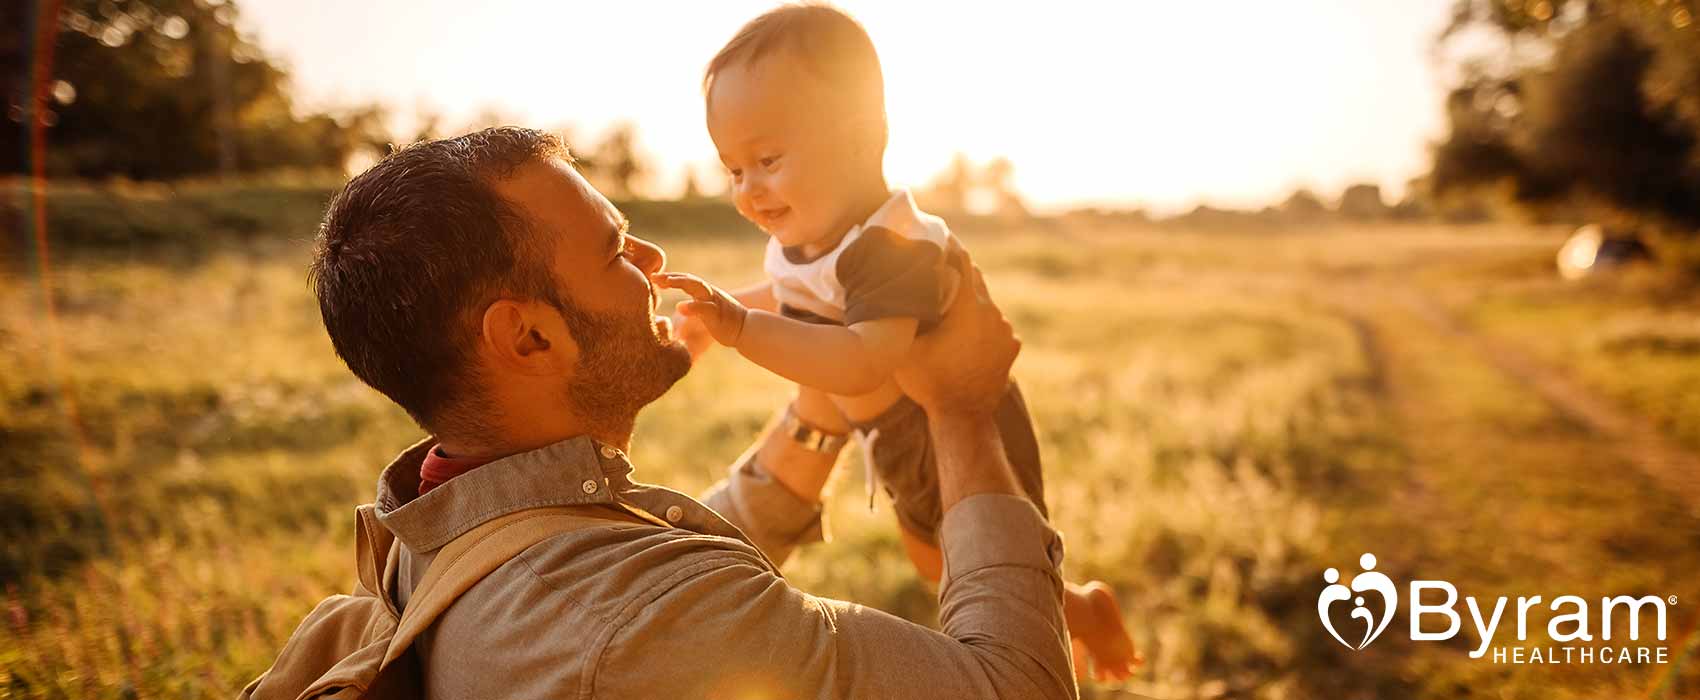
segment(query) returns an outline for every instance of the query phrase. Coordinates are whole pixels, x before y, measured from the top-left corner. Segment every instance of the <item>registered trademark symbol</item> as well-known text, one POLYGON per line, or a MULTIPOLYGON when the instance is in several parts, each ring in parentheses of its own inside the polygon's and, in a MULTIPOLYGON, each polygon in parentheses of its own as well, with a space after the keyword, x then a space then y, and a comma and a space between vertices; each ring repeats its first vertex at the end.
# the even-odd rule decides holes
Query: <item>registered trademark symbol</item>
POLYGON ((1673 606, 1677 604, 1678 600, 1678 596, 1672 595, 1668 597, 1668 604, 1673 606))

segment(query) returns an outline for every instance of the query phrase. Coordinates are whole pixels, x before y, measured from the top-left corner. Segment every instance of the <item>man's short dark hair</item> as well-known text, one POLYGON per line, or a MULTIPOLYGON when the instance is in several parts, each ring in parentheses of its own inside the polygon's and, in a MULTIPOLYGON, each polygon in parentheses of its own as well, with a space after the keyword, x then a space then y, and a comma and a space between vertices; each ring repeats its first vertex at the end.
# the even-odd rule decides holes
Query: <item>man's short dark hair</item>
POLYGON ((822 3, 799 3, 777 7, 749 21, 720 50, 710 61, 704 73, 703 88, 706 97, 718 74, 730 67, 751 64, 771 54, 784 53, 796 60, 868 116, 876 116, 883 129, 885 110, 883 75, 878 56, 871 38, 857 21, 839 9, 822 3))
POLYGON ((509 294, 561 304, 550 265, 551 249, 535 234, 529 217, 495 191, 493 183, 511 176, 521 165, 557 157, 572 162, 566 146, 546 132, 501 126, 453 138, 420 142, 401 148, 351 180, 331 201, 318 233, 309 274, 326 330, 337 353, 357 377, 392 400, 429 431, 478 423, 471 412, 484 402, 470 360, 480 330, 482 311, 500 295, 509 294))

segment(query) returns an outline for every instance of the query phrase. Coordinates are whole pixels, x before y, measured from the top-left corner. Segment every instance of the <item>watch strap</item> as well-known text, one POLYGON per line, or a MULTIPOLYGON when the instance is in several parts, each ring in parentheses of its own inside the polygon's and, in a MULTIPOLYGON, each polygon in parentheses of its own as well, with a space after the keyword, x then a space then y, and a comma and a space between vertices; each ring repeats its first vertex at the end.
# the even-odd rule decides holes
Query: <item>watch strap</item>
POLYGON ((850 437, 846 434, 834 434, 823 431, 804 420, 795 412, 794 408, 788 406, 780 427, 784 434, 797 444, 810 451, 827 454, 835 454, 843 448, 850 437))

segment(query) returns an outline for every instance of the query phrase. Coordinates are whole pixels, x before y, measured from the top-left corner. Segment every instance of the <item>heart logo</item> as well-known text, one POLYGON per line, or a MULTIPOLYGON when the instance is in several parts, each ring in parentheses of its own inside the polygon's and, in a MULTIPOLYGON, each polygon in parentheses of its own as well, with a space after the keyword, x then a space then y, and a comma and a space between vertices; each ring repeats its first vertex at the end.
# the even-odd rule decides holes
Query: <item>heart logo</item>
POLYGON ((1349 587, 1340 583, 1340 572, 1332 567, 1325 570, 1323 577, 1328 584, 1319 596, 1317 607, 1320 620, 1330 635, 1343 645, 1354 650, 1362 650, 1378 637, 1390 623, 1398 600, 1397 590, 1392 581, 1384 574, 1373 570, 1378 563, 1373 553, 1364 553, 1359 560, 1363 572, 1353 577, 1349 587), (1350 614, 1351 619, 1364 621, 1363 637, 1355 644, 1347 641, 1334 627, 1330 614, 1333 604, 1352 599, 1354 608, 1350 614), (1379 593, 1381 598, 1381 611, 1379 616, 1370 610, 1362 593, 1371 591, 1379 593))

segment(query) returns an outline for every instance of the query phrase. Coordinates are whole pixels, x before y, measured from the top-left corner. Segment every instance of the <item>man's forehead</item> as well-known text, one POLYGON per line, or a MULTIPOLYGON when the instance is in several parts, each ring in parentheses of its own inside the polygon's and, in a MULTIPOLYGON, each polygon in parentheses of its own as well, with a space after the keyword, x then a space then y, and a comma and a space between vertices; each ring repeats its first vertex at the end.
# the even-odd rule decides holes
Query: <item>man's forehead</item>
POLYGON ((495 183, 495 190, 521 209, 534 221, 539 229, 552 237, 574 239, 579 243, 589 244, 607 237, 611 229, 623 226, 624 217, 606 198, 586 181, 570 164, 559 158, 550 158, 544 161, 527 163, 515 169, 511 176, 495 183))

